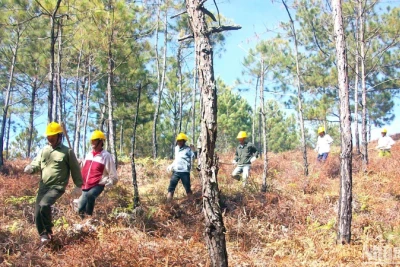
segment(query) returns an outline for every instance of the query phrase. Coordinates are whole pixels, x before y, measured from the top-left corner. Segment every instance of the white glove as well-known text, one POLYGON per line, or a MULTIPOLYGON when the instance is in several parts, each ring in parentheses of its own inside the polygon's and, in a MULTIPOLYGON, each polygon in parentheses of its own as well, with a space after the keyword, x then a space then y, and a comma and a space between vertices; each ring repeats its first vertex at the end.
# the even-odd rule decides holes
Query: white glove
POLYGON ((27 165, 24 170, 24 172, 28 174, 32 174, 34 171, 33 167, 31 165, 27 165))
POLYGON ((232 162, 233 165, 236 165, 237 163, 234 159, 232 162))
POLYGON ((256 157, 252 157, 250 160, 251 164, 252 163, 256 160, 256 157))
POLYGON ((172 172, 173 168, 173 164, 172 164, 168 166, 167 169, 168 172, 172 172))
POLYGON ((108 179, 106 183, 105 184, 105 188, 109 189, 110 188, 113 186, 113 181, 109 179, 109 181, 108 179))

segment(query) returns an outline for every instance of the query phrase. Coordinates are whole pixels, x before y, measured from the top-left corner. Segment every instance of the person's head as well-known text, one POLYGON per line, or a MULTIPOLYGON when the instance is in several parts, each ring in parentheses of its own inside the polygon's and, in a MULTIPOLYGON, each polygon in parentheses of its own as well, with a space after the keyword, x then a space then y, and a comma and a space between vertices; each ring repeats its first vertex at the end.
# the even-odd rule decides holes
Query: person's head
POLYGON ((237 138, 239 142, 239 143, 243 145, 247 137, 247 135, 245 131, 240 131, 237 136, 237 138))
POLYGON ((55 122, 52 122, 47 125, 45 134, 50 145, 54 148, 59 144, 62 140, 63 129, 62 129, 61 125, 55 122))
POLYGON ((106 139, 106 138, 103 132, 99 130, 95 130, 92 134, 90 139, 91 141, 91 146, 94 151, 100 151, 103 149, 104 143, 106 139))
POLYGON ((183 133, 179 133, 176 138, 176 142, 179 147, 183 147, 185 144, 187 140, 188 142, 188 137, 183 133))
POLYGON ((382 137, 386 136, 387 132, 387 129, 385 128, 384 127, 381 131, 381 133, 382 137))
POLYGON ((325 135, 325 128, 321 126, 321 127, 318 128, 318 135, 322 137, 325 135))

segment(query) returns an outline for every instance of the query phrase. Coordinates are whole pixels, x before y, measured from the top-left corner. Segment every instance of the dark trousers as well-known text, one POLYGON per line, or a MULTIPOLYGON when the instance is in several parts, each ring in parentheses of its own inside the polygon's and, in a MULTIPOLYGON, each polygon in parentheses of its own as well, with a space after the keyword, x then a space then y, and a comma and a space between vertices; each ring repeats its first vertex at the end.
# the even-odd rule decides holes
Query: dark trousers
POLYGON ((53 189, 46 187, 41 181, 39 185, 39 190, 37 195, 35 207, 35 222, 39 235, 46 234, 52 234, 52 227, 53 227, 51 211, 51 207, 56 201, 58 199, 64 194, 64 191, 53 189))
POLYGON ((87 190, 83 190, 81 196, 79 200, 78 209, 79 214, 85 214, 92 215, 93 213, 96 198, 101 194, 104 189, 104 186, 98 185, 97 185, 87 190))
POLYGON ((173 174, 171 178, 169 187, 168 188, 168 192, 169 192, 173 193, 179 181, 180 179, 185 189, 187 194, 188 194, 192 193, 191 189, 190 180, 190 173, 188 172, 173 172, 173 174))

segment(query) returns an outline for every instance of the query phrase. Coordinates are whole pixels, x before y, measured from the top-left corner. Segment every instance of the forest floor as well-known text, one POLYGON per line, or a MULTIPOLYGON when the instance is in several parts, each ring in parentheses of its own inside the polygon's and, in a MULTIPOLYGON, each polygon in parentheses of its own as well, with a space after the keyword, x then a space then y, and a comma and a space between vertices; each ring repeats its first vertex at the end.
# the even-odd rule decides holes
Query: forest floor
MULTIPOLYGON (((375 151, 371 151, 367 173, 361 172, 361 156, 353 156, 353 201, 352 240, 350 245, 336 245, 337 214, 339 193, 339 150, 335 147, 324 165, 317 164, 315 152, 309 150, 310 174, 307 178, 303 175, 302 156, 300 152, 288 152, 277 154, 269 154, 268 193, 260 193, 263 164, 259 158, 253 165, 250 184, 245 188, 230 177, 233 165, 221 164, 218 177, 226 234, 227 248, 230 266, 335 266, 400 265, 400 144, 393 146, 391 158, 378 158, 375 151)), ((171 161, 165 160, 137 159, 137 170, 142 212, 132 212, 133 190, 131 180, 130 164, 121 165, 118 170, 120 180, 118 184, 100 196, 96 203, 94 221, 78 230, 74 225, 83 223, 73 208, 72 182, 53 208, 54 240, 46 246, 41 246, 33 219, 34 203, 39 179, 37 175, 24 175, 23 170, 28 161, 24 160, 7 161, 0 180, 0 266, 203 266, 209 266, 210 262, 203 236, 204 226, 200 180, 197 171, 192 172, 192 186, 194 194, 189 198, 185 196, 182 184, 178 185, 173 203, 166 203, 166 196, 170 175, 165 169, 171 161)), ((220 162, 231 162, 233 155, 220 155, 220 162)))

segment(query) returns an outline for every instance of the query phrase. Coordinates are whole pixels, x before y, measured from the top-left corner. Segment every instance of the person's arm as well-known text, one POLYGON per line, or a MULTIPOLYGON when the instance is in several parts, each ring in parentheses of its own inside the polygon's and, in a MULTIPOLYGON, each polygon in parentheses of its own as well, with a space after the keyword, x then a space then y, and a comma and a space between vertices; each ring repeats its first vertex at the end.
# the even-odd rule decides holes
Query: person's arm
POLYGON ((82 177, 80 165, 77 159, 73 150, 72 149, 68 149, 69 157, 69 164, 71 175, 71 176, 76 187, 82 187, 83 182, 82 177))
POLYGON ((115 185, 118 181, 117 173, 115 164, 111 154, 108 154, 106 158, 105 159, 105 168, 108 173, 108 181, 105 183, 111 183, 109 184, 115 185))
POLYGON ((333 140, 329 134, 327 137, 327 140, 328 144, 332 144, 333 142, 333 140))
POLYGON ((29 165, 26 166, 24 170, 25 173, 32 174, 40 170, 41 163, 41 159, 42 151, 43 151, 42 149, 29 165))

